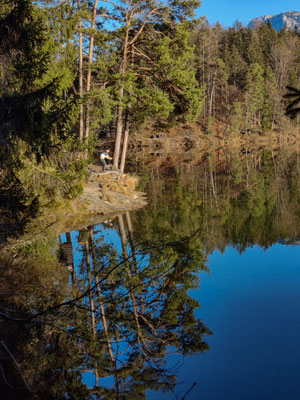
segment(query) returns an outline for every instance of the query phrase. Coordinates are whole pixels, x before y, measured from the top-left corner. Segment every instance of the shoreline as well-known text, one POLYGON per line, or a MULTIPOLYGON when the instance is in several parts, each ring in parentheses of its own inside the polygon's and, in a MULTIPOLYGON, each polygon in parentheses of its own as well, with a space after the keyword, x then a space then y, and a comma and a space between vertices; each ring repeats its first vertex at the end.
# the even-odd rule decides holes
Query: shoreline
MULTIPOLYGON (((73 200, 65 200, 51 208, 43 209, 40 215, 29 223, 24 232, 17 240, 9 239, 7 245, 23 244, 38 238, 84 228, 90 225, 103 222, 121 213, 138 209, 147 205, 146 194, 135 190, 138 179, 132 175, 125 174, 121 177, 114 172, 102 174, 102 167, 98 165, 90 165, 90 175, 88 181, 83 184, 83 193, 73 200)), ((215 151, 219 159, 226 158, 227 149, 254 154, 260 152, 265 148, 272 151, 276 155, 277 151, 285 148, 289 151, 299 151, 300 149, 297 132, 287 132, 280 137, 274 132, 262 135, 257 135, 254 140, 252 133, 249 137, 225 138, 215 135, 210 135, 198 132, 186 126, 180 126, 173 130, 171 135, 160 132, 144 135, 140 132, 135 138, 135 145, 131 144, 129 152, 134 153, 136 157, 142 157, 153 168, 165 168, 173 165, 184 164, 198 165, 200 158, 215 151)))
POLYGON ((223 128, 216 129, 214 134, 205 133, 197 123, 191 124, 182 124, 167 131, 163 131, 151 129, 145 129, 135 134, 134 142, 131 142, 131 149, 150 149, 155 150, 163 148, 167 150, 174 151, 180 148, 189 149, 193 147, 198 147, 204 151, 208 150, 212 151, 220 147, 246 147, 267 146, 298 145, 299 149, 300 133, 300 127, 290 128, 281 133, 278 129, 263 133, 254 131, 245 132, 234 136, 234 135, 225 134, 223 128))
POLYGON ((138 179, 125 174, 118 180, 111 179, 111 174, 103 176, 101 173, 101 167, 93 165, 89 180, 83 186, 83 192, 77 199, 63 201, 54 207, 56 208, 44 209, 38 217, 30 222, 26 228, 24 233, 17 239, 10 238, 5 245, 3 242, 4 247, 10 247, 21 246, 31 242, 37 239, 41 239, 50 236, 57 236, 62 233, 83 229, 88 226, 103 222, 122 213, 139 209, 147 205, 145 193, 136 191, 135 186, 138 179))

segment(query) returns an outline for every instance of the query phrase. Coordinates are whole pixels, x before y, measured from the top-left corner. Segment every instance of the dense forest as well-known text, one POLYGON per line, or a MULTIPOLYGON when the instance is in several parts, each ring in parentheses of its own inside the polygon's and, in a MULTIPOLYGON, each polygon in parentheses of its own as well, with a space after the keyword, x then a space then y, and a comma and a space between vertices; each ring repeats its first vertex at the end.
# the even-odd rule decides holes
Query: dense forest
MULTIPOLYGON (((52 199, 62 196, 72 198, 81 192, 81 183, 87 176, 87 168, 101 148, 103 139, 111 138, 114 143, 113 167, 124 170, 128 139, 142 127, 167 129, 177 124, 197 121, 205 134, 213 134, 217 126, 228 136, 277 130, 283 133, 293 122, 286 115, 286 108, 290 98, 290 116, 296 116, 300 82, 300 40, 298 31, 275 31, 270 24, 263 24, 252 30, 237 23, 227 30, 218 24, 210 27, 203 18, 194 18, 202 13, 198 0, 155 2, 146 0, 138 1, 61 1, 3 0, 0 6, 0 103, 1 181, 2 191, 0 204, 7 203, 6 198, 13 196, 13 209, 18 205, 19 210, 29 207, 32 216, 40 205, 50 204, 52 199)), ((23 221, 24 213, 18 218, 23 221)))

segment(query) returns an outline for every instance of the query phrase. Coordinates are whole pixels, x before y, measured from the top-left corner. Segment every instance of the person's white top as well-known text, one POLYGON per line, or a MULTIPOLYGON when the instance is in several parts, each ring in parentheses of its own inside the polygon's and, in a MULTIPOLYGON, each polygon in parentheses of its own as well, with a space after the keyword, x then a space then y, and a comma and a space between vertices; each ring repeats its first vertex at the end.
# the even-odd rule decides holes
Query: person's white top
POLYGON ((106 152, 101 153, 100 158, 102 160, 107 159, 105 158, 110 158, 109 154, 105 151, 106 152))

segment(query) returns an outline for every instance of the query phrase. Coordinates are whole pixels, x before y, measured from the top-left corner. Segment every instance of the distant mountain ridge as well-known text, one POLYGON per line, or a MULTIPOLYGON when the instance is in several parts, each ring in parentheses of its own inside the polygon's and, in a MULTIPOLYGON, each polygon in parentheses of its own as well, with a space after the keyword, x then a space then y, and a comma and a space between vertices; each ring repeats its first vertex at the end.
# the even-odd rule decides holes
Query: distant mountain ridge
POLYGON ((249 22, 248 27, 253 28, 260 24, 265 22, 270 21, 274 29, 278 31, 285 27, 288 29, 293 29, 298 26, 300 29, 300 12, 294 11, 288 11, 290 12, 286 12, 275 15, 267 15, 253 19, 249 22))

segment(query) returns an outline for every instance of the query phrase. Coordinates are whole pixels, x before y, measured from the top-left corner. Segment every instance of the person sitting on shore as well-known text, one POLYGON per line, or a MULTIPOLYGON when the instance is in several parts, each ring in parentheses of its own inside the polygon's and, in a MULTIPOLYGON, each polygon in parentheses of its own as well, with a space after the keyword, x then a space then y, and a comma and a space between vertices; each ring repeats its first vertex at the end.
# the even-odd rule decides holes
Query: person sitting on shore
POLYGON ((106 165, 106 160, 112 160, 112 157, 109 156, 110 150, 111 149, 106 149, 105 151, 100 154, 100 161, 103 167, 103 172, 105 172, 107 164, 106 165))

